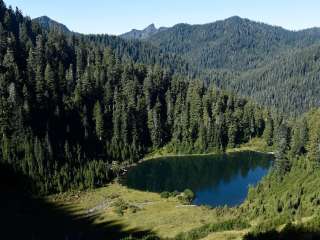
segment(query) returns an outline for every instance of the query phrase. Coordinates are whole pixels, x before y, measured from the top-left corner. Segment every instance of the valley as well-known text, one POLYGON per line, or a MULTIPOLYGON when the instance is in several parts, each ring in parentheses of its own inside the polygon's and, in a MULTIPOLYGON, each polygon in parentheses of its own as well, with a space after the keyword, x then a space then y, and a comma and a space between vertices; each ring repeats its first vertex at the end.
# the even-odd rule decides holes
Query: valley
POLYGON ((185 240, 236 239, 253 240, 276 239, 283 240, 320 238, 320 87, 320 29, 316 27, 295 31, 236 16, 204 24, 179 23, 169 27, 157 27, 153 24, 142 30, 135 30, 117 35, 74 32, 70 27, 47 16, 32 18, 0 0, 0 239, 141 240, 185 240))

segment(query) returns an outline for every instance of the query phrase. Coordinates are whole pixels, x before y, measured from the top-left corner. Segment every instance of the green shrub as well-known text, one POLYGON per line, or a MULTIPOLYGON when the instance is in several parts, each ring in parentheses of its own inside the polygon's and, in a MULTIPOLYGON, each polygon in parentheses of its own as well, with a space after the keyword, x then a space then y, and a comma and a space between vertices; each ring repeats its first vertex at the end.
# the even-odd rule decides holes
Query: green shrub
POLYGON ((112 206, 114 207, 114 212, 121 216, 123 215, 125 210, 127 210, 129 206, 123 199, 120 198, 118 199, 114 202, 112 206))
POLYGON ((189 204, 194 200, 195 196, 195 194, 191 191, 193 190, 187 189, 182 193, 183 194, 178 195, 178 200, 183 204, 189 204))
POLYGON ((169 198, 170 197, 170 193, 167 191, 163 191, 165 192, 161 192, 160 195, 161 198, 169 198))
POLYGON ((188 202, 192 202, 194 200, 195 196, 195 195, 192 190, 188 189, 185 189, 183 193, 183 194, 185 198, 188 202))
POLYGON ((123 199, 119 198, 118 197, 117 202, 116 200, 113 204, 114 207, 122 209, 122 210, 126 210, 128 207, 129 206, 123 199))
POLYGON ((176 197, 181 193, 176 190, 172 192, 171 195, 172 197, 176 197))

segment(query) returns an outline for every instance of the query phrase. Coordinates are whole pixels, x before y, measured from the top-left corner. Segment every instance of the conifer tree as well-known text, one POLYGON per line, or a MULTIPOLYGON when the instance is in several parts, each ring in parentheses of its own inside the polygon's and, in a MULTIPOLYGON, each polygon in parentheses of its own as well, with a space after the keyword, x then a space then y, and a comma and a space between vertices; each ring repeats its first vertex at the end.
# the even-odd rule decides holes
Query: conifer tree
POLYGON ((101 108, 100 102, 98 101, 97 100, 94 107, 93 118, 95 122, 95 126, 96 134, 100 141, 102 140, 104 133, 104 125, 103 114, 101 108))

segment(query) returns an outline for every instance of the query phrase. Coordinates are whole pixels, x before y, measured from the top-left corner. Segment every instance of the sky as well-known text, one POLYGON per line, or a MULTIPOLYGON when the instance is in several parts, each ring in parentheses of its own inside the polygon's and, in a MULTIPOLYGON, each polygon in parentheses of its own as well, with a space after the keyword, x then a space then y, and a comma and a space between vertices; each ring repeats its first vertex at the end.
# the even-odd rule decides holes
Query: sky
POLYGON ((244 18, 279 26, 292 30, 298 30, 317 26, 320 27, 320 0, 4 0, 7 5, 21 9, 24 14, 33 18, 45 15, 55 20, 64 24, 71 30, 82 33, 104 33, 116 35, 135 29, 143 29, 153 22, 157 27, 164 26, 169 27, 179 23, 200 24, 212 22, 234 16, 239 16, 244 18))

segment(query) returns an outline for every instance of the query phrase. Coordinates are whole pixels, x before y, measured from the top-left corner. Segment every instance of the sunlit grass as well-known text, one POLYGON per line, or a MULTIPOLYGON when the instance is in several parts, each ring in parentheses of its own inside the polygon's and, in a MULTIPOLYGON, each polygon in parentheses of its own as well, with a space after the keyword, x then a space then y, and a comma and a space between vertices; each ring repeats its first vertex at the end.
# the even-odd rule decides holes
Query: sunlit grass
POLYGON ((208 223, 214 223, 232 218, 232 211, 225 209, 223 214, 218 213, 220 210, 197 206, 183 206, 176 198, 162 199, 159 194, 155 193, 146 192, 129 189, 117 183, 113 183, 105 187, 98 189, 81 193, 76 193, 52 196, 48 199, 52 201, 61 202, 64 204, 74 204, 76 211, 83 213, 87 213, 98 206, 104 206, 96 211, 101 213, 97 222, 101 223, 104 221, 114 221, 127 227, 127 229, 134 228, 149 229, 155 231, 160 237, 173 237, 182 232, 185 232, 208 223), (124 211, 123 215, 119 215, 111 204, 119 199, 124 200, 128 205, 135 206, 139 208, 135 213, 130 208, 124 211))

